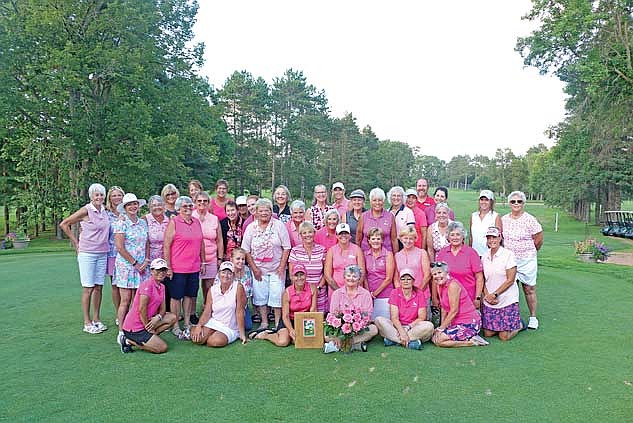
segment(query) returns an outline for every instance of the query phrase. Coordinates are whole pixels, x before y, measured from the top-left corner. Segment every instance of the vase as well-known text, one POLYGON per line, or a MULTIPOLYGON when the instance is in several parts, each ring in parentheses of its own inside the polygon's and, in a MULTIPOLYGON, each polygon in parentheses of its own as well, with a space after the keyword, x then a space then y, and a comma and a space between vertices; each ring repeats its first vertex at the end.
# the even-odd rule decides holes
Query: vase
POLYGON ((577 259, 580 261, 588 263, 595 263, 596 261, 592 253, 581 253, 577 255, 577 259))
POLYGON ((352 351, 352 337, 346 337, 342 339, 340 351, 346 354, 350 354, 352 351))
POLYGON ((14 240, 13 243, 13 247, 16 249, 20 249, 27 248, 29 244, 30 241, 28 240, 14 240))

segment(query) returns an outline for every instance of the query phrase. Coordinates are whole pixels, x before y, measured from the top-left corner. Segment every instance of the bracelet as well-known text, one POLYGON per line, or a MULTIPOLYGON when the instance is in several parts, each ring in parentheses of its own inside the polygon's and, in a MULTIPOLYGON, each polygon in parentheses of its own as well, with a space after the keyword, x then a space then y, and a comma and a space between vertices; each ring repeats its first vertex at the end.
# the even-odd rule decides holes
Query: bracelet
POLYGON ((162 321, 162 317, 160 313, 158 314, 156 314, 155 317, 158 317, 159 321, 162 321))
POLYGON ((135 266, 139 263, 138 262, 136 259, 133 264, 133 266, 135 266))

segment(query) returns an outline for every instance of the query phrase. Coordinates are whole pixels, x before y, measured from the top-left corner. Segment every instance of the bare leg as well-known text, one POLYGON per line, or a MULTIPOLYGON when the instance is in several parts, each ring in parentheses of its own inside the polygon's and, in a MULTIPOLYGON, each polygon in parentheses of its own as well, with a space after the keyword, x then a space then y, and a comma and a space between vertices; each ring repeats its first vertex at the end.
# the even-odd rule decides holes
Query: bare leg
POLYGON ((168 348, 167 344, 157 335, 153 335, 145 344, 141 345, 136 343, 130 339, 127 339, 127 343, 140 349, 156 354, 160 354, 166 352, 168 348))
POLYGON ((117 312, 117 316, 119 320, 119 330, 121 330, 124 323, 124 321, 129 309, 129 307, 134 296, 135 289, 119 288, 121 296, 121 301, 117 312))
MULTIPOLYGON (((483 329, 484 336, 487 337, 493 337, 498 334, 498 332, 486 329, 483 329)), ((500 332, 499 335, 501 338, 500 332)))
POLYGON ((210 347, 223 347, 227 345, 228 343, 228 338, 223 333, 218 331, 214 331, 208 338, 206 342, 206 345, 210 347))
POLYGON ((273 309, 275 317, 275 328, 279 326, 279 321, 281 320, 282 314, 282 309, 279 307, 274 307, 273 309))
POLYGON ((155 334, 159 334, 167 330, 174 325, 174 323, 178 321, 175 314, 168 312, 163 317, 161 322, 155 329, 155 334))
POLYGON ((268 328, 268 321, 267 317, 268 311, 268 307, 267 305, 263 305, 261 306, 256 306, 256 308, 259 312, 262 322, 261 320, 260 328, 268 328))
MULTIPOLYGON (((212 285, 213 280, 211 279, 203 279, 202 282, 203 303, 203 310, 204 308, 204 303, 206 302, 207 294, 212 285)), ((195 312, 195 308, 194 306, 194 310, 195 312)))
POLYGON ((455 341, 450 339, 446 334, 440 332, 436 332, 433 336, 432 340, 435 345, 439 347, 453 348, 460 347, 471 347, 476 345, 471 340, 463 341, 455 341))
POLYGON ((524 284, 522 284, 525 297, 526 301, 531 317, 536 317, 537 303, 536 286, 531 286, 524 284))
POLYGON ((185 296, 183 300, 183 307, 184 327, 186 328, 190 326, 190 315, 192 314, 193 302, 193 298, 195 297, 189 297, 185 296))
POLYGON ((90 302, 92 293, 94 288, 82 287, 82 295, 81 300, 82 310, 84 318, 84 325, 88 325, 91 324, 92 320, 90 317, 90 302))
POLYGON ((180 330, 178 322, 181 308, 181 300, 179 299, 171 298, 170 301, 170 306, 171 312, 176 316, 173 326, 175 330, 180 330))
POLYGON ((257 339, 267 340, 280 347, 285 347, 290 344, 291 340, 288 329, 284 328, 279 331, 275 333, 271 333, 261 332, 254 338, 257 339))
POLYGON ((111 293, 113 305, 114 305, 115 312, 118 312, 118 309, 120 304, 121 298, 119 289, 116 285, 112 285, 112 293, 111 293))
POLYGON ((93 319, 93 321, 97 322, 101 321, 100 316, 100 308, 102 300, 102 291, 103 285, 95 285, 92 294, 93 319))

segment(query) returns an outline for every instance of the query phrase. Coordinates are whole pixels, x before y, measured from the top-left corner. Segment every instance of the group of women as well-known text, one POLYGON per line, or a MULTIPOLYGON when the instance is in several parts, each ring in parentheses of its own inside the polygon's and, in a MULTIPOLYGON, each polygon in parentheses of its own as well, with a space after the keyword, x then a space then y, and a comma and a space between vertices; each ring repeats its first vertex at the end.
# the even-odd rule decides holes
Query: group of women
MULTIPOLYGON (((480 193, 478 210, 470 216, 470 237, 447 203, 448 189, 439 186, 431 199, 426 180, 419 180, 414 191, 392 186, 387 195, 381 188, 373 188, 367 197, 359 188, 346 197, 343 183, 333 184, 331 202, 325 185, 316 185, 311 207, 299 200, 291 201, 289 189, 281 184, 273 193, 273 201, 255 196, 228 198, 228 182, 219 179, 212 198, 199 181, 190 181, 188 195, 182 195, 174 185, 166 184, 159 195, 150 196, 147 215, 138 213, 146 202, 116 186, 107 191, 98 183, 88 188, 90 202, 60 224, 76 247, 80 272, 85 333, 97 334, 108 329, 100 318, 101 293, 106 273, 110 276, 119 332, 117 339, 123 352, 133 351, 132 346, 162 353, 166 348, 144 348, 144 341, 158 334, 155 323, 133 333, 126 330, 125 319, 149 323, 155 316, 129 317, 131 313, 150 313, 150 309, 129 306, 147 303, 146 293, 156 284, 164 286, 163 302, 152 309, 161 319, 161 330, 170 329, 177 338, 214 347, 226 345, 236 340, 263 339, 283 347, 294 341, 293 314, 304 311, 337 312, 352 304, 372 318, 368 330, 354 338, 355 347, 366 352, 367 341, 380 332, 386 346, 397 345, 419 350, 428 339, 442 348, 488 344, 484 337, 496 336, 507 341, 526 328, 536 329, 536 253, 543 243, 542 229, 534 217, 524 211, 525 194, 513 191, 508 197, 511 212, 502 217, 494 210, 494 194, 486 189, 480 193), (530 314, 529 324, 520 320, 518 280, 522 284, 530 314), (201 283, 203 302, 200 318, 195 310, 201 283), (81 225, 81 234, 77 239, 71 225, 81 225), (153 265, 157 259, 164 259, 164 269, 153 265), (260 327, 249 332, 255 322, 260 327), (436 314, 435 326, 430 320, 436 314)), ((325 352, 339 350, 339 339, 325 339, 325 352)))

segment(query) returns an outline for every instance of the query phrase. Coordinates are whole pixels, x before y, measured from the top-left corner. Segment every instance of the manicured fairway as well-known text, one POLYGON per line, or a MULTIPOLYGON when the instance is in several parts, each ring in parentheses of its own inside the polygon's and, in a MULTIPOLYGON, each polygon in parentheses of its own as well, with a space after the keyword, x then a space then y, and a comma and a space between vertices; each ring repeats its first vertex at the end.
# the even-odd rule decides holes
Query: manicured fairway
MULTIPOLYGON (((123 355, 118 348, 109 288, 104 291, 103 319, 112 328, 101 335, 82 334, 77 265, 73 253, 63 252, 0 255, 0 307, 4 329, 1 352, 3 393, 0 397, 0 419, 10 421, 144 421, 148 420, 269 421, 423 421, 429 417, 439 421, 630 421, 633 415, 633 268, 598 264, 582 264, 574 260, 572 242, 598 230, 561 217, 561 233, 552 233, 553 210, 530 205, 527 210, 537 215, 546 229, 546 243, 540 255, 539 294, 540 330, 525 332, 507 344, 494 339, 488 347, 442 350, 429 344, 421 351, 411 351, 396 347, 384 348, 378 338, 371 342, 368 353, 325 355, 316 350, 279 349, 263 341, 212 350, 176 340, 171 334, 163 335, 171 349, 160 357, 141 352, 123 355)), ((608 245, 622 249, 627 246, 614 239, 608 245)), ((465 201, 467 193, 461 193, 454 202, 465 201)))

